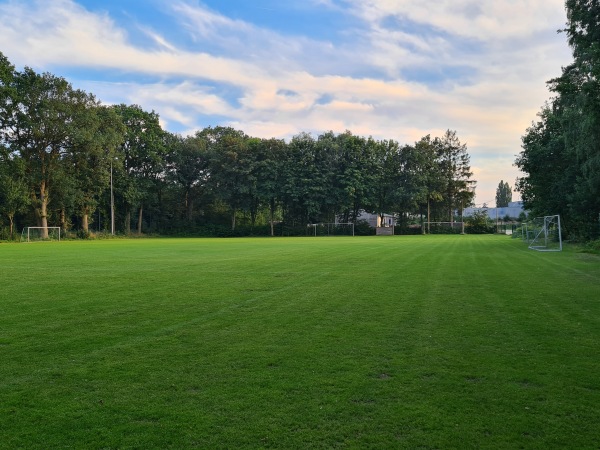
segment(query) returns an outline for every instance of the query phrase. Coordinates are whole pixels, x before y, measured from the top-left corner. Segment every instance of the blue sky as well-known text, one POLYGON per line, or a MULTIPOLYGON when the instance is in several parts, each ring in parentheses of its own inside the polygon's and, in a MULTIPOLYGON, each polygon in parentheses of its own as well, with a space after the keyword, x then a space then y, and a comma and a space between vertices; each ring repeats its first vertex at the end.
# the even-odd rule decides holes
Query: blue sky
POLYGON ((513 185, 518 174, 512 164, 520 149, 520 139, 549 95, 544 82, 560 74, 560 68, 572 60, 564 36, 555 32, 566 23, 563 0, 439 0, 433 3, 414 0, 101 0, 0 0, 0 49, 19 70, 26 66, 67 78, 74 86, 95 94, 104 103, 138 104, 159 114, 165 129, 186 135, 210 125, 234 126, 252 136, 286 138, 303 131, 318 134, 330 130, 411 143, 426 135, 439 136, 447 129, 456 130, 461 141, 467 144, 478 185, 476 203, 493 203, 496 187, 501 179, 513 185))

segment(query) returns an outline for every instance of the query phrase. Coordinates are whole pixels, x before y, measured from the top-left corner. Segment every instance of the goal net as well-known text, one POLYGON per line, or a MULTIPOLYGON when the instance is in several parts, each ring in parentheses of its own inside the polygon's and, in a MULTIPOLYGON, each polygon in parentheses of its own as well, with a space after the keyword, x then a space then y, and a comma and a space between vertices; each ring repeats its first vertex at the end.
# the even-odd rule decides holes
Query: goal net
POLYGON ((354 236, 354 223, 316 223, 312 224, 307 224, 307 235, 316 236, 354 236))
POLYGON ((21 236, 21 242, 49 241, 60 241, 61 235, 61 231, 60 227, 24 227, 21 236))
POLYGON ((540 251, 562 251, 562 242, 560 216, 558 215, 554 215, 536 218, 527 223, 526 234, 529 245, 529 249, 540 251))

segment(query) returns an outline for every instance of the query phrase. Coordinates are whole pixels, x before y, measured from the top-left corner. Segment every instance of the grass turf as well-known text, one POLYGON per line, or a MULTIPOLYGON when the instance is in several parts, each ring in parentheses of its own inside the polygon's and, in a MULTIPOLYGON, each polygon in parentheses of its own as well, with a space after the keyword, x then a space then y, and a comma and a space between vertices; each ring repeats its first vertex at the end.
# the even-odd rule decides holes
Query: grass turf
POLYGON ((572 252, 544 253, 529 251, 522 243, 499 236, 413 236, 409 237, 232 239, 157 239, 0 245, 0 448, 180 448, 301 447, 448 448, 598 448, 600 414, 600 257, 572 252))

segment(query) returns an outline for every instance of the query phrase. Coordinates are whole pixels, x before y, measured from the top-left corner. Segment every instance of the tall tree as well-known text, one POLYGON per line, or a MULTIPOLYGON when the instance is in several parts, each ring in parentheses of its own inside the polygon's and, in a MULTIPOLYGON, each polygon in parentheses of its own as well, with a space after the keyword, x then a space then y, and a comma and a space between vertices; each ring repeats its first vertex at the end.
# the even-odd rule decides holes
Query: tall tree
POLYGON ((254 181, 252 174, 254 161, 248 147, 248 137, 242 132, 229 127, 208 127, 200 132, 198 136, 206 140, 210 159, 209 168, 214 195, 229 207, 232 231, 236 229, 238 210, 243 209, 250 210, 253 197, 254 181))
POLYGON ((13 152, 20 155, 25 162, 26 172, 33 197, 33 203, 40 225, 44 229, 42 237, 47 236, 48 216, 48 205, 50 200, 51 188, 55 176, 60 173, 61 158, 65 153, 65 149, 78 131, 77 116, 90 100, 89 96, 81 91, 74 90, 67 81, 48 73, 38 74, 28 67, 22 72, 16 72, 12 80, 13 106, 6 120, 3 135, 13 152))
POLYGON ((9 223, 9 234, 11 239, 14 239, 14 227, 15 215, 25 211, 30 202, 29 192, 25 178, 25 168, 22 160, 19 156, 9 159, 7 155, 0 154, 0 218, 3 216, 7 218, 9 223))
POLYGON ((110 178, 110 163, 115 157, 117 147, 122 143, 125 133, 125 129, 119 117, 113 109, 99 104, 92 96, 87 104, 79 110, 75 119, 77 126, 77 131, 67 145, 64 160, 66 169, 73 181, 74 197, 74 206, 81 221, 81 229, 87 233, 89 229, 89 223, 90 217, 96 209, 101 195, 109 186, 110 178))
POLYGON ((282 192, 285 180, 284 177, 284 166, 287 156, 287 147, 284 141, 272 138, 273 139, 250 139, 249 145, 254 155, 255 164, 253 170, 253 175, 256 182, 256 197, 261 204, 267 205, 269 213, 270 234, 274 237, 274 225, 276 212, 283 198, 282 192))
POLYGON ((545 106, 539 114, 540 120, 527 129, 526 133, 522 138, 522 151, 515 161, 515 165, 526 175, 517 180, 517 189, 520 193, 526 209, 531 211, 534 216, 542 216, 552 214, 559 214, 563 216, 563 221, 570 222, 569 206, 575 195, 574 187, 581 176, 580 168, 575 162, 566 144, 561 116, 561 108, 557 108, 555 104, 545 106))
POLYGON ((341 212, 345 214, 345 221, 354 222, 362 210, 370 209, 369 206, 375 204, 377 193, 377 179, 378 163, 374 140, 354 135, 349 131, 338 135, 337 140, 339 144, 341 158, 338 161, 338 166, 334 168, 335 177, 331 183, 339 187, 341 196, 340 203, 341 212))
POLYGON ((15 70, 14 67, 4 55, 0 51, 0 146, 5 142, 5 130, 9 123, 9 119, 11 119, 16 96, 14 81, 15 70))
POLYGON ((338 197, 334 194, 334 188, 332 184, 332 149, 336 144, 332 133, 320 136, 321 142, 316 141, 309 133, 299 133, 293 137, 288 145, 288 158, 284 167, 286 180, 284 186, 285 201, 284 205, 285 221, 298 225, 326 221, 331 221, 334 217, 328 217, 327 214, 335 214, 331 201, 338 197))
POLYGON ((369 200, 367 210, 377 214, 382 218, 386 214, 398 212, 403 208, 400 205, 400 192, 405 186, 400 178, 401 171, 400 152, 397 141, 389 140, 379 141, 369 138, 367 144, 374 157, 374 163, 373 194, 369 200))
POLYGON ((198 132, 197 135, 184 137, 171 135, 168 147, 167 162, 167 170, 172 179, 181 187, 184 216, 188 223, 193 222, 195 204, 200 197, 202 192, 206 189, 209 177, 209 157, 207 149, 207 141, 201 137, 198 132))
POLYGON ((496 190, 496 207, 507 207, 512 200, 512 189, 508 183, 501 180, 496 190))
POLYGON ((468 154, 466 144, 460 142, 455 131, 447 130, 443 136, 435 140, 438 156, 438 162, 440 169, 441 180, 444 185, 443 202, 448 213, 448 221, 454 222, 454 211, 457 209, 461 210, 470 204, 474 195, 474 183, 471 179, 472 174, 470 166, 470 158, 468 154))
POLYGON ((122 175, 119 179, 120 194, 125 210, 124 228, 126 233, 130 233, 132 209, 137 207, 138 216, 137 227, 138 234, 142 233, 144 202, 149 201, 164 172, 166 150, 165 143, 166 136, 160 125, 158 114, 153 111, 149 112, 144 110, 139 105, 126 105, 122 104, 113 107, 125 127, 124 139, 118 149, 123 166, 122 175))
POLYGON ((425 216, 427 220, 427 227, 425 227, 422 219, 422 233, 429 232, 432 219, 431 213, 432 203, 441 202, 445 188, 445 180, 441 175, 438 165, 438 154, 436 148, 435 140, 432 140, 430 135, 426 135, 415 143, 415 150, 418 156, 418 160, 414 173, 415 193, 415 197, 421 207, 420 210, 421 217, 425 216))
POLYGON ((573 63, 563 68, 561 76, 549 81, 550 89, 555 95, 542 109, 539 122, 533 124, 523 137, 523 150, 514 163, 526 174, 518 180, 517 189, 521 192, 525 207, 538 215, 561 214, 562 223, 573 237, 588 238, 598 236, 598 216, 600 212, 600 4, 587 0, 566 0, 567 22, 565 32, 574 57, 573 63))
POLYGON ((439 199, 438 189, 442 188, 437 185, 435 177, 435 157, 431 141, 426 137, 414 145, 398 146, 397 153, 395 157, 396 161, 398 186, 395 195, 395 204, 400 226, 405 226, 409 217, 421 213, 419 205, 426 197, 429 201, 439 199))

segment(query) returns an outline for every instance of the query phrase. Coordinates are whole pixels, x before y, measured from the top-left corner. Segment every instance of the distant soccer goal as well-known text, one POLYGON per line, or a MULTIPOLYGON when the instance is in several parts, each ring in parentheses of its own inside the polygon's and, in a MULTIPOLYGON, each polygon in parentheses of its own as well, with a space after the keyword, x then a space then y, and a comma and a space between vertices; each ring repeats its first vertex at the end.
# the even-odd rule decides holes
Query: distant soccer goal
POLYGON ((540 251, 562 251, 562 238, 560 216, 558 215, 554 215, 536 218, 527 223, 526 234, 529 245, 529 249, 540 251))
POLYGON ((318 236, 354 236, 354 223, 316 223, 312 224, 307 224, 307 235, 318 236))
POLYGON ((61 237, 61 227, 25 227, 22 231, 21 238, 21 242, 51 241, 60 241, 61 237), (47 236, 44 234, 47 229, 47 236))

